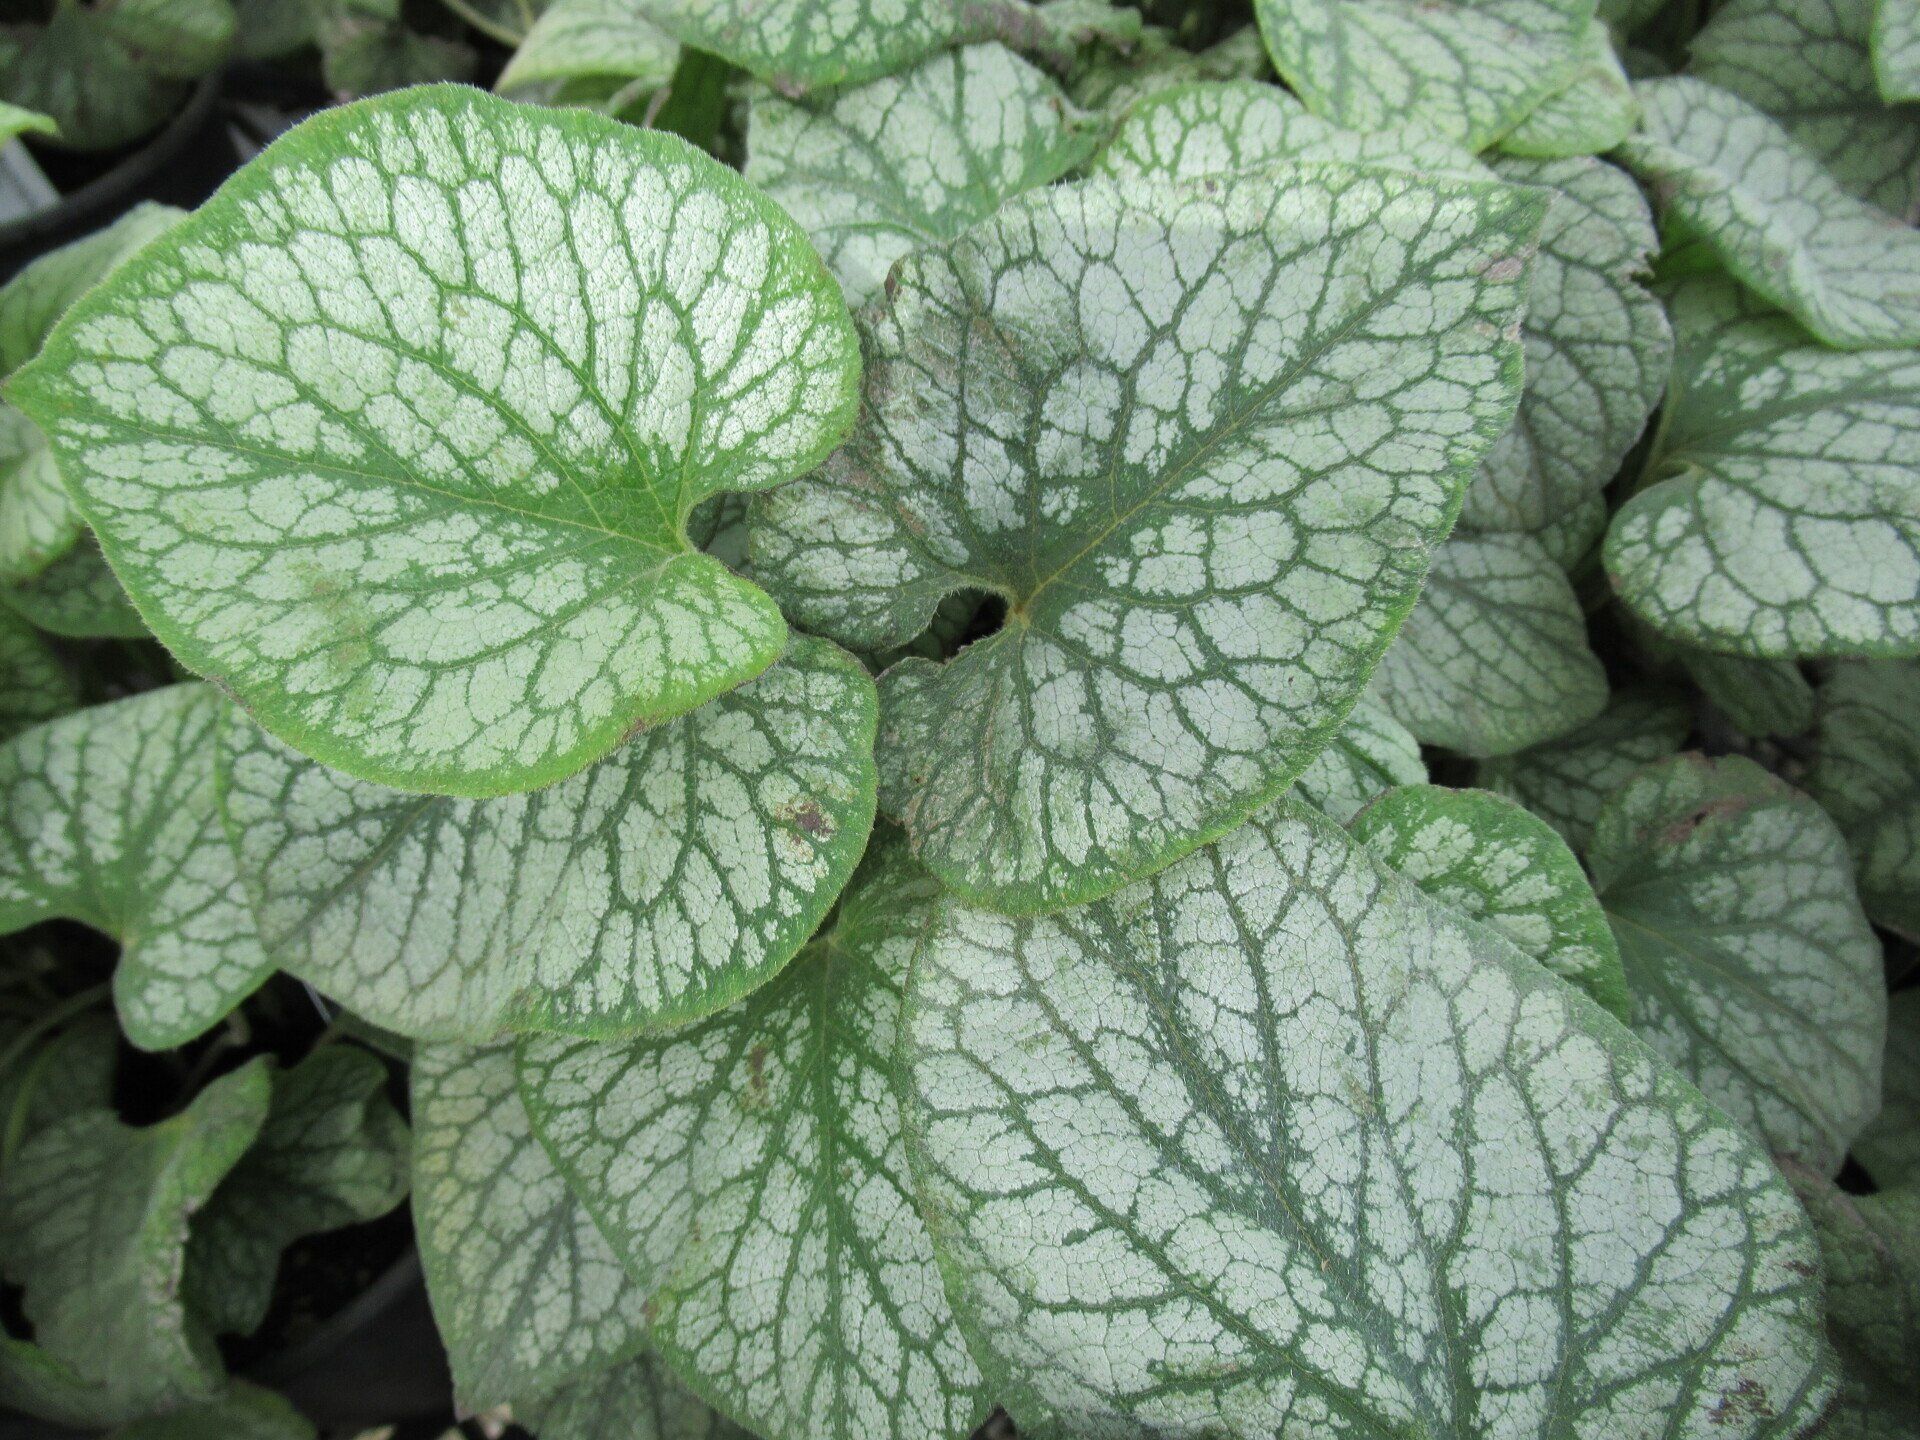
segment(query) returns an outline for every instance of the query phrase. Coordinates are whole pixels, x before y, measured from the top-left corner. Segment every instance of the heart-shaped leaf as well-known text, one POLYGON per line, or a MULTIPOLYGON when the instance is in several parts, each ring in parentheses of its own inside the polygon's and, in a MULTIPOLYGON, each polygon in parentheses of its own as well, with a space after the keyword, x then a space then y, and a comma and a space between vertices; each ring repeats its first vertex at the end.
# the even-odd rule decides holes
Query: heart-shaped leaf
POLYGON ((1920 194, 1920 108, 1889 106, 1878 91, 1868 48, 1875 0, 1730 0, 1718 8, 1690 43, 1691 71, 1772 116, 1848 190, 1898 216, 1906 216, 1920 194))
MULTIPOLYGON (((1460 528, 1485 533, 1519 531, 1539 537, 1564 566, 1579 560, 1605 527, 1600 495, 1661 397, 1671 363, 1672 338, 1662 307, 1640 282, 1657 242, 1648 208, 1629 176, 1593 160, 1533 161, 1497 156, 1491 170, 1505 180, 1549 190, 1550 201, 1529 280, 1525 326, 1526 384, 1515 422, 1490 449, 1463 505, 1460 528)), ((1406 130, 1355 132, 1330 125, 1273 85, 1245 83, 1182 86, 1153 96, 1132 108, 1097 162, 1107 173, 1199 178, 1291 160, 1334 160, 1432 173, 1485 176, 1490 172, 1458 147, 1406 130)))
POLYGON ((1920 727, 1920 664, 1909 662, 1847 662, 1837 666, 1819 692, 1817 749, 1804 783, 1839 825, 1852 852, 1863 906, 1874 921, 1920 941, 1920 727))
POLYGON ((962 1321, 993 1387, 1025 1427, 1048 1419, 1074 1435, 1191 1434, 1283 1440, 1421 1434, 1482 1440, 1646 1433, 1795 1437, 1814 1425, 1834 1391, 1812 1236, 1765 1154, 1627 1031, 1504 941, 1387 873, 1327 821, 1281 802, 1198 854, 1112 899, 1042 918, 1012 919, 950 903, 915 960, 902 1053, 910 1072, 909 1154, 962 1321))
POLYGON ((1336 731, 1408 607, 1483 448, 1510 422, 1518 385, 1517 317, 1541 199, 1500 185, 1423 180, 1341 167, 1306 168, 1209 182, 1091 181, 1022 195, 950 246, 919 251, 895 268, 891 303, 872 323, 865 413, 854 437, 819 477, 755 501, 752 565, 799 623, 869 650, 901 643, 924 628, 943 594, 984 587, 1008 600, 1006 625, 943 665, 907 658, 882 677, 882 802, 902 817, 921 859, 953 888, 997 906, 1029 912, 1098 896, 1195 848, 1286 787, 1336 731))
POLYGON ((458 1400, 470 1409, 534 1400, 634 1356, 644 1342, 643 1292, 636 1288, 533 1134, 516 1086, 511 1048, 418 1047, 411 1065, 415 1226, 436 1326, 446 1345, 458 1400))
POLYGON ((1618 593, 1631 609, 1668 636, 1713 650, 1762 657, 1920 654, 1920 483, 1910 459, 1920 430, 1920 354, 1888 350, 1843 354, 1814 343, 1797 326, 1724 280, 1706 275, 1680 284, 1671 299, 1677 347, 1673 381, 1647 473, 1654 480, 1615 514, 1606 542, 1606 564, 1618 593))
POLYGON ((1566 574, 1539 542, 1524 534, 1456 535, 1438 550, 1422 598, 1375 674, 1374 691, 1381 704, 1421 741, 1476 756, 1506 754, 1565 734, 1600 713, 1607 701, 1606 675, 1588 643, 1584 615, 1566 574))
POLYGON ((1573 78, 1594 13, 1593 0, 1255 0, 1255 13, 1277 72, 1313 111, 1349 129, 1373 130, 1405 125, 1425 129, 1478 151, 1509 131, 1546 98, 1573 78))
POLYGON ((1584 851, 1604 802, 1635 770, 1681 750, 1691 727, 1690 713, 1680 696, 1660 690, 1632 688, 1615 693, 1603 714, 1561 739, 1478 765, 1475 784, 1513 798, 1549 822, 1578 851, 1584 851))
POLYGON ((649 1295, 650 1343, 700 1391, 757 1432, 774 1436, 887 1437, 965 1436, 992 1408, 946 1302, 930 1239, 912 1205, 892 1060, 907 968, 940 890, 894 841, 882 842, 842 900, 834 922, 781 977, 701 1024, 622 1049, 542 1037, 521 1042, 521 1089, 543 1141, 649 1295))
POLYGON ((186 1290, 194 1312, 219 1333, 252 1334, 268 1312, 282 1249, 301 1237, 377 1218, 400 1204, 408 1189, 409 1130, 385 1093, 387 1068, 369 1051, 334 1044, 314 1052, 290 1070, 274 1073, 270 1112, 257 1140, 193 1219, 186 1260, 186 1290))
POLYGON ((1881 1059, 1886 1043, 1886 1001, 1880 951, 1859 905, 1843 840, 1819 805, 1743 757, 1706 758, 1689 753, 1640 770, 1606 801, 1585 854, 1614 931, 1632 998, 1632 1025, 1723 1110, 1779 1151, 1831 1175, 1879 1104, 1881 1059))
POLYGON ((1388 791, 1369 804, 1350 822, 1350 833, 1393 870, 1451 908, 1494 929, 1561 978, 1573 984, 1622 1021, 1628 1020, 1628 992, 1618 950, 1605 914, 1576 856, 1554 828, 1515 802, 1491 792, 1415 784, 1388 791))
POLYGON ((1643 110, 1641 129, 1616 152, 1661 200, 1663 211, 1704 242, 1735 277, 1796 318, 1824 343, 1846 349, 1920 345, 1920 237, 1911 226, 1848 192, 1819 161, 1775 120, 1735 94, 1690 75, 1641 82, 1636 88, 1643 110))
POLYGON ((217 805, 213 752, 226 705, 211 687, 195 684, 170 687, 77 712, 23 733, 0 750, 0 900, 0 934, 54 917, 77 919, 122 941, 114 983, 116 1005, 129 1039, 148 1050, 183 1044, 216 1023, 264 981, 273 968, 261 949, 217 805))
POLYGON ((270 1084, 264 1061, 255 1061, 207 1086, 184 1112, 155 1125, 130 1129, 107 1108, 75 1112, 31 1138, 0 1174, 0 1258, 8 1278, 24 1287, 24 1310, 35 1331, 31 1348, 9 1338, 0 1361, 0 1397, 35 1398, 16 1370, 59 1376, 68 1395, 46 1418, 99 1426, 214 1395, 225 1376, 211 1333, 182 1301, 181 1280, 189 1220, 241 1158, 267 1119, 270 1084))
POLYGON ((739 177, 677 139, 576 111, 542 111, 453 87, 424 87, 324 112, 273 144, 196 213, 79 302, 9 392, 47 430, 76 500, 156 634, 192 669, 217 678, 274 734, 324 762, 379 783, 474 796, 520 790, 560 778, 607 754, 638 725, 679 715, 761 672, 780 652, 785 630, 772 601, 686 541, 686 516, 708 494, 776 484, 811 467, 838 442, 856 407, 857 342, 836 288, 795 225, 739 177))
POLYGON ((469 801, 391 791, 310 762, 235 715, 223 736, 224 809, 264 943, 279 964, 386 1028, 417 1038, 485 1040, 521 1028, 607 1036, 672 1025, 720 1009, 782 968, 812 933, 855 867, 874 818, 874 686, 857 662, 827 642, 795 634, 786 657, 755 680, 689 715, 645 732, 579 776, 528 795, 469 801))
POLYGON ((771 93, 756 94, 751 106, 746 173, 805 228, 855 306, 876 297, 894 261, 914 248, 953 238, 1014 194, 1051 182, 1083 162, 1099 139, 1091 119, 1077 111, 1050 79, 999 44, 980 44, 930 58, 912 69, 816 99, 792 101, 771 93))

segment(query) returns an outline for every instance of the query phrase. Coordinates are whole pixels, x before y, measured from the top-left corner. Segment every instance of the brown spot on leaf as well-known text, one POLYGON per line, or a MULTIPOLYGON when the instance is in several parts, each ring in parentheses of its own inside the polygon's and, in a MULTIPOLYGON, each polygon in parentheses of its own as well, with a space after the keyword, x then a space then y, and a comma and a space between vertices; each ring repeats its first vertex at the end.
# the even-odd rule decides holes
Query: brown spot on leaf
POLYGON ((1491 261, 1482 267, 1481 273, 1487 279, 1496 283, 1505 283, 1518 278, 1524 271, 1525 261, 1522 257, 1509 255, 1491 261))
POLYGON ((1668 846, 1677 846, 1686 842, 1703 825, 1715 819, 1739 814, 1747 808, 1750 802, 1746 796, 1722 796, 1694 807, 1689 812, 1663 829, 1659 835, 1660 844, 1668 846))
POLYGON ((788 823, 814 839, 823 840, 831 837, 834 828, 832 823, 815 803, 809 800, 782 809, 782 818, 788 823))
POLYGON ((767 1092, 767 1084, 765 1070, 768 1057, 767 1047, 763 1044, 757 1044, 751 1048, 748 1057, 748 1087, 751 1098, 757 1102, 764 1102, 767 1092))
POLYGON ((1765 1387, 1749 1376, 1722 1392, 1718 1401, 1708 1414, 1709 1422, 1717 1426, 1743 1424, 1748 1421, 1774 1418, 1775 1413, 1769 1402, 1765 1387))

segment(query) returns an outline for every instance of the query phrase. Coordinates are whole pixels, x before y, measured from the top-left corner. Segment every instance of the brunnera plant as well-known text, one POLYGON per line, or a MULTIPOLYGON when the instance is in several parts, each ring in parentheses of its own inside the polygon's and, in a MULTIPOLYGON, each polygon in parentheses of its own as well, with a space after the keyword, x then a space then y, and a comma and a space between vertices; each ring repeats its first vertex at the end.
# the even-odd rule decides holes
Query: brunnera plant
POLYGON ((386 1225, 417 1253, 460 1412, 495 1411, 548 1440, 968 1436, 1001 1409, 1022 1436, 1565 1440, 1578 1436, 1920 1437, 1920 1016, 1906 983, 1920 929, 1920 248, 1910 5, 1729 0, 1705 19, 1612 0, 1160 5, 561 0, 473 21, 518 43, 499 89, 428 85, 325 110, 269 146, 192 215, 141 211, 0 289, 1 922, 13 975, 0 990, 0 1265, 20 1300, 0 1343, 0 1405, 126 1437, 315 1434, 255 1366, 307 1272, 281 1259, 346 1226, 386 1225), (171 1084, 130 1102, 127 1044, 171 1084))

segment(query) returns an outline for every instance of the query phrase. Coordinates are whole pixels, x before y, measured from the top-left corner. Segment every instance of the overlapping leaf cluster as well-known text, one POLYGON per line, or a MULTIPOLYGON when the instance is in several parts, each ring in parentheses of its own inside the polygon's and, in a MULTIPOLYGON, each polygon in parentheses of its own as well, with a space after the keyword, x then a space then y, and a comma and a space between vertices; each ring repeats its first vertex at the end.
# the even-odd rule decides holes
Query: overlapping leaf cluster
POLYGON ((0 1062, 13 1113, 0 1156, 0 1257, 32 1327, 0 1350, 0 1400, 62 1420, 300 1431, 273 1397, 227 1379, 213 1337, 259 1327, 285 1245, 412 1199, 412 1224, 461 1406, 509 1409, 539 1435, 965 1436, 1003 1406, 1024 1435, 1920 1437, 1920 1017, 1902 987, 1920 931, 1920 120, 1912 7, 1901 0, 1729 0, 1705 20, 1593 0, 1256 0, 1249 18, 1194 5, 560 0, 468 17, 518 44, 494 97, 442 85, 331 109, 279 141, 191 217, 140 212, 0 291, 4 424, 0 928, 76 919, 120 942, 110 995, 133 1045, 205 1047, 295 978, 396 1059, 329 1035, 290 1069, 251 1059, 137 1128, 112 1108, 113 1035, 86 992, 42 980, 0 1062), (103 702, 98 637, 152 635, 191 678, 103 702), (406 1061, 410 1132, 383 1089, 406 1061))

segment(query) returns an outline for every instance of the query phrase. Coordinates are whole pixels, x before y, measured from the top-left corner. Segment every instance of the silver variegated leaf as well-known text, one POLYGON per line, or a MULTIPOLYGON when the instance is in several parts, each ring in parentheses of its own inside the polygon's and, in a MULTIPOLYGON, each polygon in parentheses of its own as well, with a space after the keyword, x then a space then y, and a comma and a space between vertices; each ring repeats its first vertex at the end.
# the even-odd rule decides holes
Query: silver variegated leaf
POLYGON ((1814 1425, 1834 1392, 1812 1235, 1764 1152, 1625 1029, 1515 948, 1388 873, 1327 821, 1282 803, 1145 883, 1083 908, 1021 920, 949 903, 916 960, 907 1007, 910 1157, 961 1315, 991 1384, 1014 1414, 1083 1438, 1181 1434, 1287 1440, 1427 1434, 1507 1440, 1585 1435, 1794 1437, 1814 1425))
POLYGON ((1851 1142, 1878 1109, 1888 1021, 1880 951, 1859 905, 1845 846, 1833 823, 1812 800, 1741 756, 1713 759, 1688 753, 1640 770, 1607 800, 1585 854, 1617 939, 1632 999, 1632 1026, 1694 1081, 1715 1104, 1778 1151, 1831 1175, 1837 1171, 1851 1142))
POLYGON ((1420 740, 1478 757, 1507 754, 1563 736, 1600 713, 1608 698, 1605 672, 1589 645, 1582 608, 1563 569, 1539 541, 1526 534, 1456 535, 1439 549, 1419 603, 1380 664, 1372 688, 1378 702, 1420 740))
POLYGON ((1022 195, 959 240, 902 261, 868 347, 867 407, 854 437, 820 476, 755 501, 752 568, 800 624, 869 650, 899 644, 924 629, 943 595, 968 586, 998 592, 1010 605, 1006 625, 943 665, 907 658, 882 677, 882 802, 903 818, 917 853, 948 885, 1000 907, 1037 910, 1100 895, 1191 850, 1285 788, 1335 732, 1408 607, 1475 462, 1510 419, 1517 391, 1519 294, 1542 202, 1512 188, 1322 166, 1211 182, 1091 181, 1022 195))
POLYGON ((77 502, 158 637, 193 670, 221 680, 267 728, 307 754, 375 782, 444 793, 490 796, 558 780, 607 754, 641 724, 669 720, 754 677, 780 654, 786 630, 771 599, 692 547, 684 528, 694 504, 719 491, 764 488, 811 468, 841 439, 856 406, 858 344, 837 288, 793 222, 733 172, 678 139, 578 111, 543 111, 456 87, 428 86, 326 111, 275 142, 198 211, 81 299, 8 393, 46 429, 77 502))
POLYGON ((1451 0, 1439 5, 1409 0, 1256 0, 1254 9, 1277 73, 1312 110, 1345 127, 1364 130, 1411 124, 1479 150, 1513 129, 1531 110, 1573 78, 1594 13, 1593 0, 1451 0))
POLYGON ((1641 129, 1616 152, 1659 198, 1664 212, 1705 244, 1736 278, 1796 318, 1824 343, 1844 349, 1920 345, 1920 237, 1911 226, 1844 189, 1818 158, 1776 120, 1736 94, 1691 75, 1643 81, 1636 87, 1643 109, 1641 129))
POLYGON ((607 1036, 669 1026, 720 1009, 782 968, 817 926, 859 859, 874 815, 876 702, 872 682, 855 659, 822 640, 794 634, 785 657, 755 680, 672 722, 647 730, 583 773, 533 794, 470 800, 404 793, 355 779, 306 759, 235 714, 224 733, 222 803, 263 942, 278 963, 384 1027, 416 1038, 484 1040, 525 1028, 607 1036))
POLYGON ((1616 591, 1632 611, 1674 640, 1719 652, 1765 658, 1920 654, 1920 477, 1910 460, 1920 429, 1920 355, 1908 349, 1836 353, 1723 278, 1707 275, 1684 281, 1671 294, 1677 353, 1672 383, 1643 487, 1613 516, 1604 555, 1616 591))
POLYGON ((521 1087, 537 1128, 569 1180, 649 1294, 651 1345, 699 1391, 761 1435, 904 1439, 968 1435, 993 1408, 946 1301, 930 1238, 912 1203, 893 1062, 906 971, 940 888, 911 861, 897 836, 880 844, 840 904, 834 921, 779 978, 703 1023, 624 1048, 543 1038, 521 1042, 521 1087))
POLYGON ((755 95, 751 105, 745 173, 802 224, 854 305, 876 298, 894 261, 917 247, 953 238, 1017 193, 1051 182, 1083 162, 1100 138, 1092 117, 1077 111, 1052 80, 1000 44, 981 44, 934 56, 906 71, 816 98, 790 100, 769 91, 755 95))
POLYGON ((644 1344, 644 1298, 535 1137, 517 1088, 511 1047, 420 1046, 411 1064, 415 1228, 436 1324, 451 1363, 456 1399, 471 1409, 540 1399, 635 1356, 644 1344))
POLYGON ((1911 219, 1920 194, 1920 106, 1886 104, 1877 87, 1869 47, 1875 0, 1727 0, 1691 41, 1692 72, 1751 103, 1774 118, 1848 190, 1896 215, 1911 219))
POLYGON ((175 685, 77 712, 20 734, 0 750, 0 933, 55 917, 79 920, 123 942, 113 982, 116 1005, 129 1039, 146 1049, 184 1044, 220 1020, 266 979, 273 967, 261 947, 217 804, 213 750, 228 706, 210 686, 175 685))
POLYGON ((1681 750, 1691 728, 1690 712, 1679 694, 1648 688, 1633 688, 1614 693, 1605 712, 1562 739, 1479 764, 1475 783, 1514 799, 1552 824, 1577 851, 1584 851, 1603 803, 1635 770, 1681 750))
POLYGON ((1388 790, 1365 807, 1349 824, 1350 833, 1391 869, 1467 918, 1487 925, 1624 1022, 1629 1016, 1629 996, 1618 950, 1606 916, 1579 861, 1562 837, 1547 823, 1512 800, 1489 791, 1452 789, 1422 784, 1388 790))

